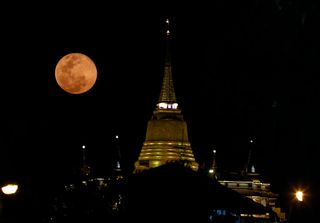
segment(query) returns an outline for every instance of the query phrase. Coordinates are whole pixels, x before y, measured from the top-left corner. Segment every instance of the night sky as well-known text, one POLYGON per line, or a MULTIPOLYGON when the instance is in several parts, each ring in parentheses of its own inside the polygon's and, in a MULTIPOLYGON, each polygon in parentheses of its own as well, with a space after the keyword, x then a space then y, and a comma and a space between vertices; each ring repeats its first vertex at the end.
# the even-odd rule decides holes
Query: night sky
POLYGON ((11 14, 1 19, 1 52, 2 56, 1 95, 1 178, 17 178, 31 183, 41 181, 49 183, 67 179, 81 163, 81 147, 84 143, 88 149, 88 160, 97 174, 102 174, 110 168, 115 148, 114 135, 119 134, 124 169, 131 171, 140 151, 146 132, 147 122, 151 117, 159 96, 163 76, 165 16, 171 15, 173 41, 172 58, 173 76, 177 99, 188 125, 189 136, 196 159, 202 165, 210 165, 213 148, 217 149, 217 164, 220 169, 234 170, 244 167, 250 146, 249 139, 254 138, 254 157, 256 170, 264 175, 274 186, 275 191, 285 195, 300 184, 307 186, 311 197, 319 196, 315 188, 319 187, 318 163, 319 157, 320 96, 319 83, 320 37, 318 33, 320 9, 319 4, 311 1, 243 1, 214 1, 210 7, 200 7, 186 6, 186 10, 177 12, 173 10, 158 13, 155 6, 146 11, 139 7, 104 6, 97 4, 81 5, 77 7, 56 5, 38 6, 42 11, 29 4, 25 8, 7 7, 11 14), (54 77, 55 66, 61 57, 72 52, 84 53, 95 62, 98 72, 97 82, 89 92, 79 95, 65 93, 57 84, 54 77))

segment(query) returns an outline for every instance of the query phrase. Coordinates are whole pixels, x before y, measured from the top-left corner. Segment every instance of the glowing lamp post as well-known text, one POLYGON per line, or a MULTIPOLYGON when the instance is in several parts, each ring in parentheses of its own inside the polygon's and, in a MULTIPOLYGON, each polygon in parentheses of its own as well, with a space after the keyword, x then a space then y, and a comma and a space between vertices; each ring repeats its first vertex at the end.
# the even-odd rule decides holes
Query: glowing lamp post
MULTIPOLYGON (((304 192, 301 190, 296 190, 294 194, 294 198, 291 203, 288 215, 288 223, 289 223, 293 222, 291 220, 293 216, 291 215, 295 215, 295 218, 299 218, 299 213, 300 215, 303 207, 304 197, 304 192)), ((301 216, 300 217, 301 219, 301 216)))
POLYGON ((19 214, 17 214, 19 209, 17 205, 19 205, 19 201, 17 204, 17 196, 12 196, 17 193, 18 189, 18 184, 14 183, 8 183, 0 186, 1 187, 0 198, 0 222, 19 222, 18 219, 19 214))
POLYGON ((1 188, 1 189, 4 194, 8 195, 12 195, 16 193, 18 189, 18 185, 16 184, 8 184, 4 186, 1 188))

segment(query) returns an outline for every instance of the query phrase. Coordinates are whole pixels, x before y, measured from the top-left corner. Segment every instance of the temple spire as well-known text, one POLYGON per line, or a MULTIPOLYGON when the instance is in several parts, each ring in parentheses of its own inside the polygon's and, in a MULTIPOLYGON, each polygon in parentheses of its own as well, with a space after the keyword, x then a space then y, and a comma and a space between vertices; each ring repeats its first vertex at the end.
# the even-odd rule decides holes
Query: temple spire
POLYGON ((245 171, 244 169, 245 174, 251 173, 255 173, 255 169, 253 161, 252 154, 254 152, 253 149, 254 145, 254 141, 251 137, 249 140, 250 146, 249 148, 247 161, 245 167, 245 171))
POLYGON ((165 60, 165 64, 166 66, 170 66, 171 68, 171 39, 170 22, 168 18, 166 20, 166 45, 165 60))
POLYGON ((163 165, 169 162, 181 162, 185 166, 192 168, 194 170, 198 170, 198 164, 195 159, 188 137, 187 124, 183 117, 181 110, 178 106, 173 85, 171 63, 170 45, 171 39, 171 33, 169 28, 170 22, 168 18, 166 21, 166 30, 165 35, 166 39, 166 50, 163 82, 158 103, 151 118, 148 122, 146 136, 138 159, 135 163, 135 173, 146 169, 153 168, 163 165))
POLYGON ((166 26, 167 24, 166 31, 166 44, 165 61, 164 74, 162 86, 159 99, 157 106, 157 108, 162 109, 177 109, 178 105, 176 99, 176 97, 173 84, 172 72, 171 57, 171 39, 170 22, 168 18, 166 20, 166 26))
POLYGON ((116 145, 116 149, 115 153, 116 151, 115 158, 115 165, 113 169, 115 171, 121 171, 121 154, 120 149, 119 136, 117 135, 115 136, 116 142, 115 141, 116 145))
POLYGON ((211 168, 209 170, 209 176, 213 178, 217 178, 217 172, 216 157, 216 151, 217 150, 213 149, 213 156, 211 168))
POLYGON ((82 165, 81 172, 83 176, 87 177, 89 176, 91 172, 90 167, 87 163, 86 154, 86 146, 84 145, 82 145, 82 165))

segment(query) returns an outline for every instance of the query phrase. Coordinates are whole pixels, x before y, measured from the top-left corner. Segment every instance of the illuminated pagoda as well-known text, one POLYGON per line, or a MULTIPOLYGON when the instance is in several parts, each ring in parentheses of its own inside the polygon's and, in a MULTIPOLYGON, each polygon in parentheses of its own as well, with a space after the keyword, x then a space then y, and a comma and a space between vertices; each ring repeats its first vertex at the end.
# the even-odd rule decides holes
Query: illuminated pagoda
POLYGON ((195 160, 191 146, 188 138, 187 123, 184 121, 183 116, 177 102, 173 84, 171 59, 170 50, 170 44, 171 36, 169 28, 169 21, 167 18, 166 22, 167 26, 166 35, 166 52, 165 59, 164 74, 162 86, 159 99, 151 119, 148 123, 147 128, 146 137, 141 150, 139 158, 135 163, 135 171, 138 172, 143 170, 160 166, 168 162, 178 161, 183 162, 194 170, 198 170, 198 164, 195 160))

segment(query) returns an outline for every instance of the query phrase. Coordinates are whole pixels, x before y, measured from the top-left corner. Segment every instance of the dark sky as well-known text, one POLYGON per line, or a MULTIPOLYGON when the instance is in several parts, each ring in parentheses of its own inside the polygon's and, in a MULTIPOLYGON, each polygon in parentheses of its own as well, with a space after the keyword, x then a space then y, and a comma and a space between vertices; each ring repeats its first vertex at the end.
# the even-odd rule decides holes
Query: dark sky
POLYGON ((171 15, 173 40, 172 59, 174 83, 178 101, 188 125, 189 136, 196 158, 200 164, 209 164, 212 148, 218 151, 217 163, 221 169, 235 169, 243 166, 247 158, 250 137, 254 138, 254 157, 257 171, 265 174, 280 192, 290 190, 293 185, 306 184, 311 190, 320 184, 317 171, 320 144, 318 140, 320 119, 319 62, 320 48, 318 31, 320 10, 319 5, 310 1, 262 1, 257 0, 244 3, 237 1, 214 1, 210 7, 187 5, 185 10, 159 12, 153 6, 149 10, 138 7, 104 6, 92 3, 75 6, 58 5, 36 6, 29 4, 24 8, 8 7, 9 15, 1 19, 1 52, 2 56, 1 95, 2 112, 1 127, 1 176, 17 176, 24 179, 66 179, 79 164, 81 157, 81 144, 87 144, 88 158, 98 173, 108 169, 114 148, 113 139, 115 134, 120 134, 121 150, 125 167, 130 170, 140 151, 145 135, 147 123, 157 102, 162 82, 164 55, 164 19, 167 14, 171 15), (90 57, 96 64, 98 71, 98 78, 94 87, 87 93, 80 95, 71 95, 61 90, 54 80, 55 65, 62 56, 72 52, 81 52, 90 57))

